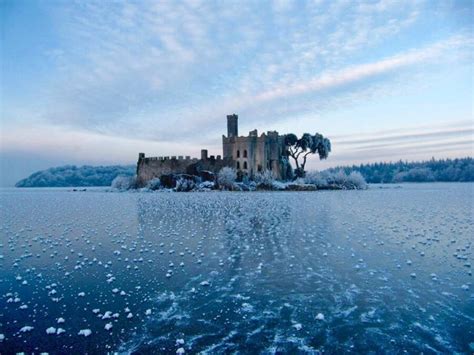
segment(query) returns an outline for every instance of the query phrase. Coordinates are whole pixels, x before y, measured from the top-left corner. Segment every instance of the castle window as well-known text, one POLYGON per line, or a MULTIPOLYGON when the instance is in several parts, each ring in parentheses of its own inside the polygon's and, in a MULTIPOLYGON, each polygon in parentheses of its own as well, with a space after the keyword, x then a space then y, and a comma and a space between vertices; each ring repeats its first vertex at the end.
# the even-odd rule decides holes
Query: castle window
POLYGON ((246 158, 247 158, 247 150, 244 150, 243 157, 246 158))
POLYGON ((240 163, 238 162, 236 162, 236 168, 239 169, 240 169, 240 163))
POLYGON ((237 150, 237 158, 240 158, 240 150, 237 150))
POLYGON ((243 169, 247 169, 247 162, 244 162, 243 165, 243 169))
POLYGON ((261 172, 262 171, 262 167, 259 163, 258 167, 258 171, 261 172))

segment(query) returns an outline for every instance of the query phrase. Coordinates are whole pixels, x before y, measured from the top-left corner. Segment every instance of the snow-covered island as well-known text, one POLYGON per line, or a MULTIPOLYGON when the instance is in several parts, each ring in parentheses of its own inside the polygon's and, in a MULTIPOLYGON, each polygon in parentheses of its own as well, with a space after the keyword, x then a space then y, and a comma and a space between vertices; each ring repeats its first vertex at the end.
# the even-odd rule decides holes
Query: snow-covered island
POLYGON ((131 190, 147 192, 150 191, 171 191, 182 192, 201 191, 201 192, 214 190, 227 191, 305 191, 328 190, 346 190, 367 189, 367 183, 360 173, 355 171, 347 174, 341 169, 335 172, 325 171, 321 172, 317 171, 312 171, 307 173, 302 177, 291 180, 277 180, 270 171, 265 171, 260 173, 256 173, 252 179, 243 177, 239 182, 237 171, 233 168, 229 167, 225 167, 220 170, 216 176, 211 172, 207 172, 201 176, 185 174, 170 174, 164 175, 160 178, 155 178, 149 181, 145 187, 139 187, 136 176, 119 176, 114 179, 111 186, 115 189, 120 191, 131 190))
POLYGON ((256 128, 246 136, 239 135, 238 124, 238 114, 227 115, 227 135, 222 135, 222 155, 208 155, 207 149, 202 149, 200 159, 189 156, 159 156, 149 157, 139 152, 135 180, 125 179, 116 181, 115 185, 134 186, 138 188, 154 189, 158 186, 179 191, 189 191, 197 189, 209 189, 242 190, 249 191, 258 189, 275 190, 314 190, 321 187, 330 188, 354 188, 361 184, 347 184, 348 177, 340 175, 323 177, 314 175, 309 181, 305 181, 306 174, 305 167, 308 160, 312 155, 318 156, 320 160, 327 159, 331 150, 331 141, 319 133, 303 133, 299 138, 295 133, 280 134, 276 131, 269 131, 259 134, 256 128))

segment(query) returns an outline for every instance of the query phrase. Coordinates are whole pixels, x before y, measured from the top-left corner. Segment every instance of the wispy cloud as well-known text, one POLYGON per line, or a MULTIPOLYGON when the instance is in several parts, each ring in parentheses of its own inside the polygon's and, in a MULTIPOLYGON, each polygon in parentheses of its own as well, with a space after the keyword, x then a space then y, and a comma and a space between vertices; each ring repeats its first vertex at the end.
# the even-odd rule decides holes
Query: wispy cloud
POLYGON ((323 2, 318 6, 311 3, 289 2, 261 3, 161 2, 121 2, 112 6, 106 2, 89 2, 67 5, 57 11, 64 44, 58 62, 59 73, 49 93, 51 104, 42 114, 44 119, 56 123, 104 133, 157 136, 161 139, 172 138, 175 126, 180 125, 184 136, 197 128, 212 128, 226 113, 238 111, 263 122, 264 116, 282 119, 289 117, 285 109, 301 101, 308 110, 321 103, 318 97, 324 97, 325 104, 363 81, 367 86, 374 85, 371 80, 443 58, 473 44, 467 36, 459 35, 414 49, 406 50, 367 63, 351 64, 350 57, 410 27, 418 18, 422 4, 384 2, 372 3, 323 2))
MULTIPOLYGON (((318 0, 312 1, 159 1, 145 0, 116 2, 89 0, 57 3, 38 2, 51 17, 46 28, 54 34, 49 43, 41 43, 41 56, 17 60, 14 51, 2 53, 7 60, 20 62, 26 68, 41 61, 43 72, 31 77, 20 71, 14 75, 30 92, 12 101, 2 102, 2 124, 10 134, 2 140, 2 150, 57 152, 62 147, 68 152, 95 160, 94 149, 100 149, 100 142, 121 148, 106 154, 134 159, 139 150, 159 154, 195 154, 201 145, 220 150, 219 136, 225 131, 225 114, 235 112, 242 116, 242 128, 293 129, 297 120, 303 121, 310 131, 319 130, 320 118, 333 119, 332 114, 343 107, 369 106, 390 95, 401 97, 400 91, 432 85, 437 71, 449 72, 451 68, 468 67, 472 62, 473 39, 468 15, 473 5, 465 4, 454 6, 446 2, 402 1, 383 0, 377 1, 318 0), (83 141, 90 149, 81 147, 83 141)), ((394 155, 402 144, 406 154, 415 154, 417 143, 423 149, 435 151, 438 143, 446 151, 451 140, 466 152, 472 126, 454 124, 467 118, 453 109, 445 117, 445 126, 399 130, 396 122, 383 121, 387 114, 383 108, 376 110, 377 119, 371 116, 368 134, 361 134, 351 115, 330 127, 336 149, 330 161, 335 162, 364 155, 380 159, 394 155), (345 123, 359 138, 341 136, 345 123)), ((439 100, 447 105, 456 94, 446 89, 439 100)), ((437 112, 427 110, 423 119, 426 124, 437 112)), ((23 45, 20 36, 13 41, 23 45)))

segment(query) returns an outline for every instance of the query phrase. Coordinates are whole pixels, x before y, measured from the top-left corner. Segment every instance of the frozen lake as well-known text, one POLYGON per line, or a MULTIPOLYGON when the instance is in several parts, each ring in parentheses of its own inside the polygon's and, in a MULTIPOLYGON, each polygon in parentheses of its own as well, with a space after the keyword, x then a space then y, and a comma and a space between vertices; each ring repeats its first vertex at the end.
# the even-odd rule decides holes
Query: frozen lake
POLYGON ((300 353, 353 351, 446 353, 474 351, 474 286, 472 278, 474 238, 474 183, 445 184, 440 183, 377 187, 364 191, 221 193, 122 193, 91 190, 84 192, 56 189, 1 189, 0 270, 0 352, 99 353, 110 351, 148 353, 231 353, 300 353))

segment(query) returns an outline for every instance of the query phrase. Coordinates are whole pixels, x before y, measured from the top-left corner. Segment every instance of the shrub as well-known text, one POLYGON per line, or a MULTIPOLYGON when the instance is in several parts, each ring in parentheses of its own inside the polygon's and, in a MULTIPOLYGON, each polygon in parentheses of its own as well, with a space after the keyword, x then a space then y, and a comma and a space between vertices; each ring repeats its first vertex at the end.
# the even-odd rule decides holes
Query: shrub
POLYGON ((121 190, 128 190, 134 188, 136 188, 136 176, 118 176, 111 182, 111 187, 114 188, 121 190))
POLYGON ((335 184, 341 186, 346 186, 348 176, 347 178, 347 176, 343 170, 339 170, 333 174, 333 178, 332 179, 335 184))
POLYGON ((264 170, 266 171, 256 173, 254 177, 254 180, 258 187, 267 188, 272 188, 273 184, 275 180, 273 173, 269 170, 264 170))
POLYGON ((221 188, 230 190, 234 189, 237 176, 236 170, 230 167, 224 167, 219 171, 217 179, 218 183, 221 188))
POLYGON ((364 178, 359 172, 355 171, 351 172, 348 176, 343 170, 338 170, 336 171, 322 171, 324 172, 312 171, 307 173, 304 179, 297 179, 294 183, 301 184, 303 183, 315 185, 319 188, 327 188, 331 186, 346 189, 367 189, 367 184, 364 178))
POLYGON ((148 182, 146 187, 151 190, 157 190, 161 188, 161 180, 158 178, 154 178, 148 182))
POLYGON ((192 180, 183 178, 179 178, 176 182, 176 185, 175 190, 179 192, 186 192, 194 190, 196 187, 196 183, 192 180))
POLYGON ((286 190, 287 188, 287 184, 283 182, 276 180, 275 179, 272 183, 272 189, 275 190, 286 190))
POLYGON ((305 178, 303 179, 303 183, 316 185, 318 187, 324 187, 328 185, 327 174, 323 173, 321 173, 318 171, 309 171, 311 172, 307 172, 305 178))
POLYGON ((206 191, 211 190, 215 188, 215 183, 212 181, 203 181, 197 185, 197 189, 201 191, 206 191))
POLYGON ((361 173, 357 171, 354 171, 350 173, 347 179, 347 182, 353 186, 353 188, 361 189, 365 189, 368 187, 366 182, 364 178, 361 173))

